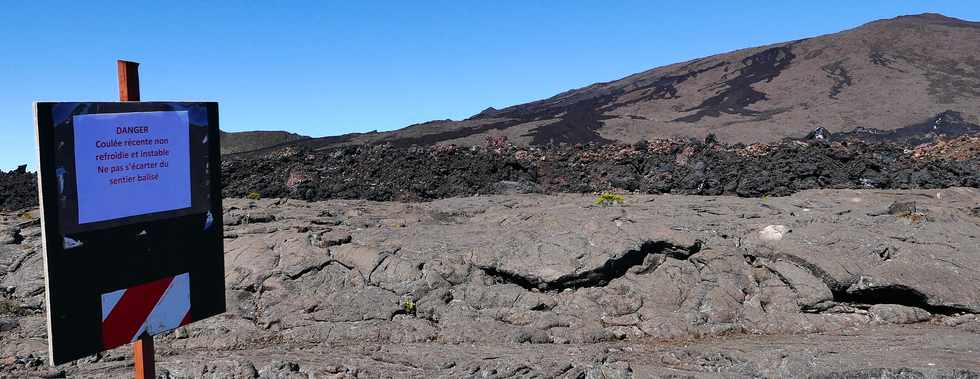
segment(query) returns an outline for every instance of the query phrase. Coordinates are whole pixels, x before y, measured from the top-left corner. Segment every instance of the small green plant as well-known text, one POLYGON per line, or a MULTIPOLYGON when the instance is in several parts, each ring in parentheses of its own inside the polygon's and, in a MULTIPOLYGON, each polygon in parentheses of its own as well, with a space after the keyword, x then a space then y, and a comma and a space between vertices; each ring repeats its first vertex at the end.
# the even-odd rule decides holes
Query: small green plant
POLYGON ((618 194, 607 192, 602 192, 595 200, 593 204, 603 206, 617 204, 621 204, 626 200, 623 196, 618 194))
POLYGON ((28 314, 26 311, 13 301, 4 299, 0 299, 0 315, 7 315, 22 316, 28 314))
POLYGON ((253 192, 255 191, 248 193, 246 196, 247 199, 254 200, 258 200, 262 197, 261 196, 258 192, 253 192))
POLYGON ((407 314, 414 315, 416 312, 416 305, 413 299, 411 298, 405 298, 402 303, 402 307, 404 312, 407 314))

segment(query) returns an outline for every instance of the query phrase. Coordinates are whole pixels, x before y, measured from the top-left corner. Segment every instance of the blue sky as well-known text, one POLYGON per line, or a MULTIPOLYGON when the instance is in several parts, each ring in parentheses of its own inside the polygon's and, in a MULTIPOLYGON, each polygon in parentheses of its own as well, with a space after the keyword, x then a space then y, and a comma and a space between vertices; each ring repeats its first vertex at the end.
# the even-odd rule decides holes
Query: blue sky
POLYGON ((735 49, 837 32, 877 19, 932 11, 967 20, 980 20, 980 7, 970 1, 846 1, 782 2, 762 7, 734 1, 566 1, 414 2, 398 1, 224 2, 133 2, 125 7, 116 2, 80 1, 5 2, 0 17, 0 169, 9 170, 24 162, 35 168, 32 101, 117 100, 115 59, 140 61, 143 100, 219 100, 223 130, 285 130, 315 136, 374 130, 389 130, 428 120, 468 117, 491 105, 498 108, 547 97, 592 83, 611 80, 654 67, 735 49))

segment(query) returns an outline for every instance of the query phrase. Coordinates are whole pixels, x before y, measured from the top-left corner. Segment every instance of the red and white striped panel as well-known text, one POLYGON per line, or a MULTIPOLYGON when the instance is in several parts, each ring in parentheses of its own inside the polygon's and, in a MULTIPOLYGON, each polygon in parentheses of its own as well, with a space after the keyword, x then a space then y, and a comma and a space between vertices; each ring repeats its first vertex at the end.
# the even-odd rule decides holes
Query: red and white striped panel
POLYGON ((191 322, 189 273, 186 273, 103 294, 101 302, 102 306, 102 332, 103 348, 108 349, 132 342, 139 338, 144 332, 152 336, 173 329, 191 322))

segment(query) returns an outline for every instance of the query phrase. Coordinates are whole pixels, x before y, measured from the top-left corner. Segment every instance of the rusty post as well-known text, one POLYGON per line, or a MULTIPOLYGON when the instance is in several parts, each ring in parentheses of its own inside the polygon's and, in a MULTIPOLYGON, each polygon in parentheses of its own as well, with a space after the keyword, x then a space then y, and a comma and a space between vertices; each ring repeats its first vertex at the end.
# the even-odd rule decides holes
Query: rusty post
POLYGON ((139 80, 138 68, 139 63, 128 61, 118 60, 117 65, 120 101, 140 101, 139 80))
MULTIPOLYGON (((135 373, 135 379, 155 379, 155 362, 153 337, 144 332, 133 345, 133 350, 135 373)), ((120 101, 139 101, 140 99, 138 67, 139 63, 121 60, 117 60, 117 64, 120 101)))
POLYGON ((155 367, 153 337, 145 333, 133 344, 134 354, 135 379, 155 379, 155 367))

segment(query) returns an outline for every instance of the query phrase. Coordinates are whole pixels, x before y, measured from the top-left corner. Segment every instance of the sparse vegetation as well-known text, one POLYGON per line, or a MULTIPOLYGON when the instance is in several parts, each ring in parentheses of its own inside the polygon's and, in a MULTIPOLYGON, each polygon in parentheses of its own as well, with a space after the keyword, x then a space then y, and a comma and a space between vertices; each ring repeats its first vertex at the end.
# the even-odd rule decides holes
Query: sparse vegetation
POLYGON ((912 211, 914 212, 909 212, 903 213, 896 215, 896 218, 900 220, 904 220, 909 223, 914 224, 926 221, 928 221, 928 216, 923 212, 912 211))
POLYGON ((405 298, 402 302, 402 307, 403 311, 407 314, 414 315, 416 312, 416 305, 413 299, 411 298, 405 298))
POLYGON ((609 192, 603 192, 595 199, 594 203, 595 205, 604 206, 619 204, 622 204, 626 199, 621 195, 609 192))
POLYGON ((5 315, 22 316, 28 314, 25 310, 21 308, 18 304, 11 300, 4 299, 0 299, 0 315, 5 315))
POLYGON ((247 199, 254 200, 258 200, 262 197, 261 196, 258 192, 253 192, 255 191, 248 193, 246 196, 247 199))

